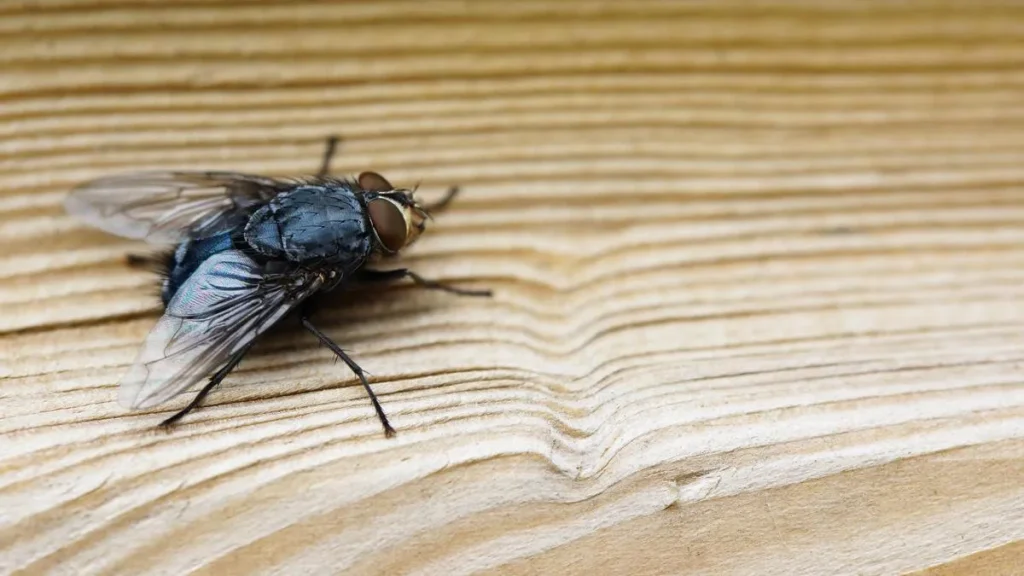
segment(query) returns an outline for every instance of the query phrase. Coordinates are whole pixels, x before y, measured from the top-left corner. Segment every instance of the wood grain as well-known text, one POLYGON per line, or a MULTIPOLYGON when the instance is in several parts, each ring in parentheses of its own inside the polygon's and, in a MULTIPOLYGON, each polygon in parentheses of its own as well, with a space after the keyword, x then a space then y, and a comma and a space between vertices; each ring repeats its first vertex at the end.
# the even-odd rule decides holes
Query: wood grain
POLYGON ((0 4, 0 443, 0 571, 21 574, 469 574, 889 574, 928 570, 938 574, 1018 574, 1024 572, 1024 184, 1024 3, 1011 1, 503 2, 174 3, 145 0, 40 0, 0 4), (126 413, 117 405, 115 385, 159 313, 151 276, 124 266, 124 254, 141 246, 88 229, 61 212, 68 188, 91 177, 137 168, 211 168, 278 174, 310 173, 330 132, 345 137, 338 173, 375 169, 430 196, 457 182, 465 192, 403 261, 423 275, 497 291, 493 300, 459 299, 400 286, 361 298, 341 297, 320 315, 324 325, 367 369, 400 434, 385 440, 364 393, 349 374, 295 326, 267 339, 183 426, 168 435, 152 426, 188 398, 151 412, 126 413))

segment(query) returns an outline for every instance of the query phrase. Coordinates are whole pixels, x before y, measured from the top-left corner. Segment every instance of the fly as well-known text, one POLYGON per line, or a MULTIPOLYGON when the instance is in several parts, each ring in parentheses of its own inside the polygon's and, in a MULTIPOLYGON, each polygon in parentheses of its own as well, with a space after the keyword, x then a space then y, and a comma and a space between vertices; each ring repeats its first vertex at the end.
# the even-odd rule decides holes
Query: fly
MULTIPOLYGON (((395 432, 360 366, 310 320, 310 296, 357 283, 382 283, 408 278, 422 287, 468 296, 491 296, 491 291, 461 289, 424 278, 405 268, 382 270, 369 267, 413 244, 425 229, 430 213, 446 206, 459 191, 452 186, 443 199, 432 205, 421 204, 409 189, 398 189, 376 172, 362 172, 355 180, 330 177, 329 169, 338 139, 328 138, 321 166, 316 176, 296 179, 279 179, 233 172, 172 171, 131 173, 103 178, 76 187, 65 202, 67 211, 92 226, 116 235, 157 244, 176 244, 176 249, 158 261, 164 277, 160 292, 165 312, 146 338, 131 368, 119 383, 119 402, 128 409, 146 409, 162 404, 208 376, 208 382, 185 407, 160 424, 169 427, 200 405, 206 395, 234 369, 259 337, 295 309, 302 325, 344 362, 360 380, 388 437, 395 432)), ((129 262, 138 265, 153 262, 149 257, 129 256, 129 262)))

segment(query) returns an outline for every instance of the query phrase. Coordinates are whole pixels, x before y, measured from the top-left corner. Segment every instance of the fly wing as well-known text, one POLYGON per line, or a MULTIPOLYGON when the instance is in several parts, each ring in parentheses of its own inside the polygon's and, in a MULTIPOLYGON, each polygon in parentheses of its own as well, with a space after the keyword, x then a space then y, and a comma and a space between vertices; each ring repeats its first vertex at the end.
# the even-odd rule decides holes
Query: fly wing
POLYGON ((157 243, 177 242, 187 237, 198 238, 207 237, 239 225, 256 206, 269 200, 289 185, 285 182, 266 177, 230 172, 198 172, 162 171, 129 173, 98 179, 81 185, 72 191, 64 204, 68 212, 95 227, 120 236, 157 243))
POLYGON ((151 408, 164 402, 206 377, 225 364, 233 353, 250 344, 257 336, 266 331, 298 304, 322 287, 322 280, 315 276, 276 279, 266 275, 263 268, 240 250, 229 250, 210 257, 185 282, 168 304, 164 314, 147 337, 132 367, 120 382, 119 402, 128 409, 151 408))

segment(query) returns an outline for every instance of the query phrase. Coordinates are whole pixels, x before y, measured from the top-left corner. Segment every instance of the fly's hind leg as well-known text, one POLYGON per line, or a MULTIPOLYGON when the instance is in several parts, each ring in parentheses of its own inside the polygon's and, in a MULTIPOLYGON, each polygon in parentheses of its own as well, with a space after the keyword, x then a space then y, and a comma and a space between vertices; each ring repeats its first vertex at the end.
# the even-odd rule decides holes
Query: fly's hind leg
POLYGON ((226 365, 216 372, 210 379, 210 380, 200 391, 186 407, 160 423, 160 427, 168 428, 200 405, 203 400, 210 392, 215 387, 238 365, 242 358, 252 346, 252 342, 232 355, 226 365))
POLYGON ((335 135, 332 135, 327 138, 325 150, 322 159, 321 166, 317 174, 318 177, 324 177, 329 174, 330 166, 333 157, 340 141, 339 137, 335 135))
POLYGON ((408 277, 416 284, 427 289, 438 290, 462 296, 483 297, 489 297, 493 295, 492 291, 487 289, 479 290, 474 290, 455 287, 436 281, 427 279, 407 269, 399 269, 382 271, 376 270, 363 270, 359 273, 358 280, 366 282, 389 282, 408 277))
POLYGON ((362 368, 353 360, 331 339, 313 324, 304 309, 301 318, 302 325, 315 336, 347 365, 359 379, 370 399, 383 428, 386 437, 391 437, 395 435, 395 430, 390 424, 386 415, 376 395, 373 391, 362 368))
POLYGON ((129 253, 125 259, 128 266, 133 268, 151 270, 158 269, 163 265, 165 258, 161 255, 153 255, 133 254, 129 253))

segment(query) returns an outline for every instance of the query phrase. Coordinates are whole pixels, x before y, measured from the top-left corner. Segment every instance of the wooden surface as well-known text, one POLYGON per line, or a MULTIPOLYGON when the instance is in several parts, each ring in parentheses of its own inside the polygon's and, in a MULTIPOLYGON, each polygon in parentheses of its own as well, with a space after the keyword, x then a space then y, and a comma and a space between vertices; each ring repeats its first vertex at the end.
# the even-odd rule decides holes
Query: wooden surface
POLYGON ((0 4, 0 571, 28 574, 467 574, 896 574, 1008 574, 1024 572, 1024 66, 1024 3, 965 0, 958 2, 350 2, 331 4, 41 0, 0 4), (320 316, 327 330, 366 367, 400 434, 385 440, 361 387, 313 339, 292 326, 263 343, 196 414, 171 435, 152 427, 187 397, 156 411, 127 414, 116 402, 116 383, 159 314, 150 275, 126 268, 122 255, 140 246, 86 228, 63 214, 60 202, 70 187, 88 178, 136 168, 215 168, 278 174, 311 172, 328 132, 345 136, 338 172, 374 169, 432 196, 454 182, 466 192, 404 260, 423 275, 497 290, 493 301, 462 299, 400 287, 334 305, 320 316))

